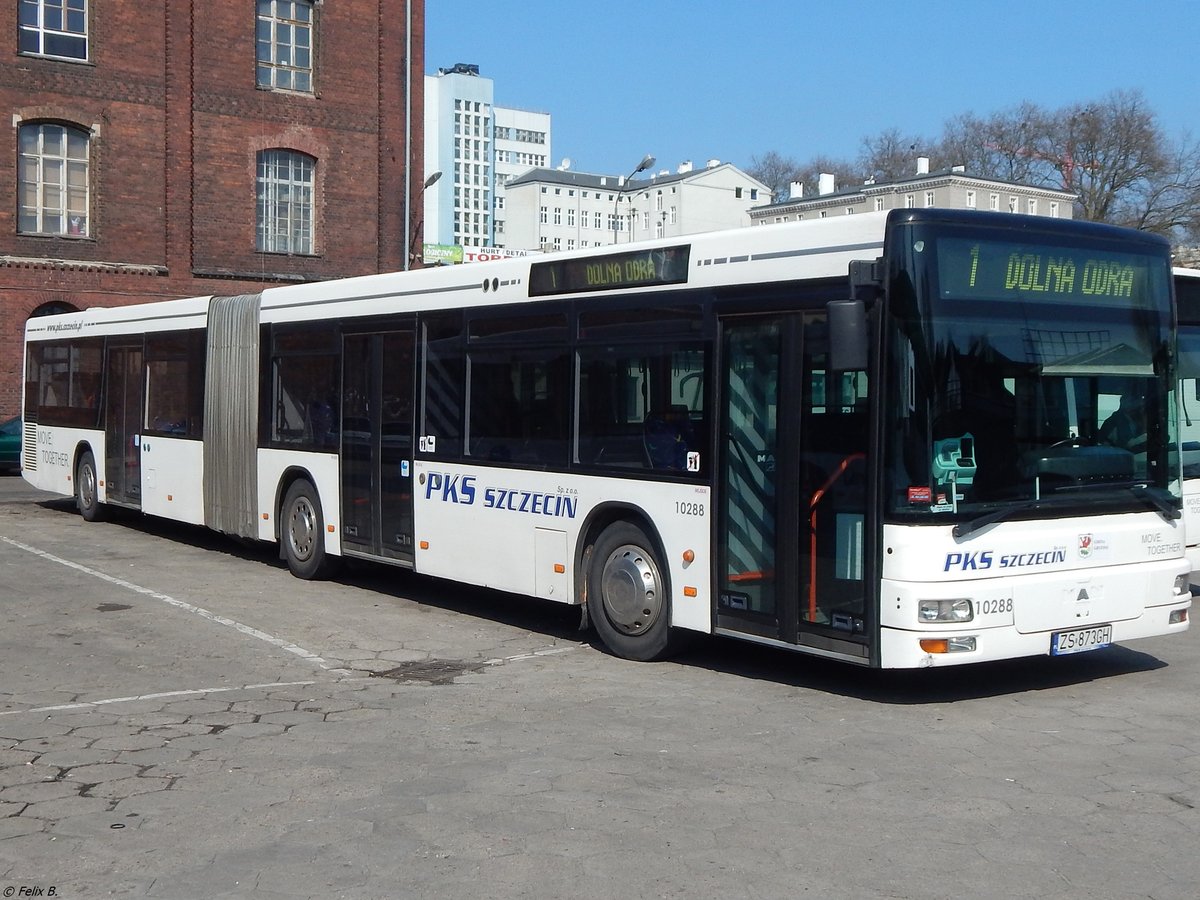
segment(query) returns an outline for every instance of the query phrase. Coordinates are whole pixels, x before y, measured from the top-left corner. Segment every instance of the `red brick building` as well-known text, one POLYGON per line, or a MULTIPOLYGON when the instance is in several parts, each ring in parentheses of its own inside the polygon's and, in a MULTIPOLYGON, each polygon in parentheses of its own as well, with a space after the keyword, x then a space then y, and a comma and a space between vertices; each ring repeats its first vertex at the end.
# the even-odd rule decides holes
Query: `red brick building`
POLYGON ((0 421, 19 411, 22 385, 22 334, 27 318, 49 311, 130 304, 172 297, 253 292, 272 284, 342 277, 404 268, 407 246, 420 246, 423 127, 424 0, 210 0, 201 4, 171 0, 11 0, 0 5, 0 34, 8 33, 10 51, 0 54, 0 96, 11 123, 7 140, 0 140, 0 375, 0 421))

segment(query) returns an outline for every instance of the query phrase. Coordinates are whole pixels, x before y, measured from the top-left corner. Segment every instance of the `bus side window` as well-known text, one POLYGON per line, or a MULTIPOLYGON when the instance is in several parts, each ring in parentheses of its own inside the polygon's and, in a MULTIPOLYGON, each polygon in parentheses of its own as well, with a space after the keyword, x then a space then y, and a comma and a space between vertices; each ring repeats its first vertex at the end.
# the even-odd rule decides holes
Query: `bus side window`
POLYGON ((499 461, 563 465, 567 459, 566 421, 569 404, 569 384, 568 357, 561 348, 521 347, 472 350, 470 357, 471 384, 469 426, 469 448, 472 456, 499 461))
POLYGON ((203 412, 203 390, 205 359, 204 333, 197 331, 149 335, 145 344, 147 384, 145 429, 151 433, 178 436, 201 437, 203 412))
POLYGON ((275 329, 272 360, 271 439, 273 443, 316 449, 335 449, 340 439, 337 432, 340 412, 338 400, 339 378, 336 333, 328 329, 315 329, 309 325, 291 329, 275 329))
POLYGON ((603 467, 643 469, 697 473, 706 470, 707 420, 703 404, 707 350, 698 343, 649 347, 644 345, 584 347, 580 349, 579 432, 579 462, 603 467))
POLYGON ((423 322, 423 375, 419 394, 422 398, 418 439, 433 438, 436 455, 443 458, 460 458, 463 453, 463 427, 466 387, 466 366, 462 315, 458 313, 444 313, 426 317, 423 322))
POLYGON ((41 423, 82 427, 97 427, 99 413, 99 388, 102 378, 103 352, 103 338, 82 338, 74 340, 44 344, 35 349, 38 381, 42 388, 37 398, 38 419, 41 423))

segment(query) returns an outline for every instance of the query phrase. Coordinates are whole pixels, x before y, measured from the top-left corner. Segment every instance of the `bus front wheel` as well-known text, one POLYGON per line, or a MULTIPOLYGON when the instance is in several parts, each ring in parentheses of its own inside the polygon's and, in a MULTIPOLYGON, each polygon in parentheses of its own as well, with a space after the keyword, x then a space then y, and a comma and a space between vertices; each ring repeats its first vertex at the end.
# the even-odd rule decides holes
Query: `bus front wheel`
POLYGON ((285 496, 282 509, 280 538, 284 557, 292 574, 302 579, 311 580, 324 577, 329 573, 330 565, 325 550, 323 520, 319 496, 314 486, 306 480, 300 478, 290 486, 285 496))
POLYGON ((660 660, 670 652, 670 601, 668 584, 651 542, 642 529, 628 522, 618 522, 603 531, 592 550, 588 574, 587 599, 589 614, 603 643, 617 656, 642 661, 660 660))
POLYGON ((84 452, 80 458, 76 473, 75 491, 77 507, 81 516, 85 521, 94 522, 102 518, 103 509, 98 497, 98 481, 96 464, 91 450, 84 452))

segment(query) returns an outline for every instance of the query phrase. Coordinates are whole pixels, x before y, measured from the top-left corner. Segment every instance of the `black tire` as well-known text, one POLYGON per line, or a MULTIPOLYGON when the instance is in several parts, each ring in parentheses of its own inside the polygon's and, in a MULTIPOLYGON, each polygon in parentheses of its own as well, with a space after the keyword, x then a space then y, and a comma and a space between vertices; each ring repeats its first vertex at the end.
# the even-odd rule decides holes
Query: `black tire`
POLYGON ((282 506, 280 521, 280 539, 283 555, 293 575, 306 580, 315 580, 327 577, 333 568, 325 552, 323 516, 319 496, 314 486, 306 479, 299 479, 289 487, 282 506))
POLYGON ((648 661, 662 659, 672 651, 670 589, 668 575, 658 559, 652 543, 642 529, 628 522, 617 522, 603 531, 592 549, 587 577, 587 596, 588 614, 602 642, 614 655, 631 660, 648 661))
POLYGON ((104 512, 103 504, 98 499, 98 483, 97 471, 93 453, 89 450, 82 454, 77 465, 75 483, 75 497, 78 510, 82 518, 88 522, 95 522, 103 518, 104 512))

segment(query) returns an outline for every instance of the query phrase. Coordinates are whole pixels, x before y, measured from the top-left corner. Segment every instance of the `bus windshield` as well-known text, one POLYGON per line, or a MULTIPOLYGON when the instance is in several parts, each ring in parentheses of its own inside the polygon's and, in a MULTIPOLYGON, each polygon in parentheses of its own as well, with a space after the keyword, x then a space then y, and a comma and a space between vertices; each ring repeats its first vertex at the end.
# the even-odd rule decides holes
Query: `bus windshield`
MULTIPOLYGON (((1184 480, 1200 479, 1200 271, 1179 270, 1175 283, 1178 307, 1178 371, 1181 415, 1180 432, 1184 480)), ((1194 543, 1199 536, 1191 536, 1188 543, 1194 543)))
POLYGON ((941 235, 937 227, 914 225, 898 231, 902 242, 892 274, 888 323, 891 367, 887 437, 889 510, 894 517, 924 521, 996 520, 1028 513, 1065 515, 1155 507, 1173 518, 1180 503, 1169 261, 1152 246, 1113 245, 1100 238, 1063 247, 1036 230, 999 229, 941 235))
POLYGON ((1178 332, 1179 376, 1180 382, 1181 430, 1183 475, 1185 479, 1200 478, 1200 326, 1181 324, 1178 332))

